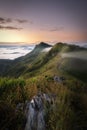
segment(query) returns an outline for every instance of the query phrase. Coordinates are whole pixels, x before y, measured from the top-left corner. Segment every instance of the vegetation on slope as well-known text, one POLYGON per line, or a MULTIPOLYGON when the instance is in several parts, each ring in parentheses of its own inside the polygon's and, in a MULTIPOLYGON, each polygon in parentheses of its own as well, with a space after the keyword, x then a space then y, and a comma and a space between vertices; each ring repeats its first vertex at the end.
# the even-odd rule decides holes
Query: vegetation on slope
POLYGON ((49 130, 86 130, 87 128, 87 85, 86 81, 87 77, 87 60, 81 59, 74 57, 73 58, 67 57, 62 57, 61 54, 62 53, 74 52, 79 51, 77 52, 83 51, 81 52, 87 51, 86 49, 78 47, 79 46, 70 45, 59 43, 53 46, 51 50, 47 52, 42 52, 43 48, 45 48, 46 44, 42 48, 43 43, 41 43, 40 46, 38 44, 36 47, 31 53, 25 56, 15 60, 11 63, 10 69, 8 69, 8 74, 7 72, 5 76, 9 76, 9 78, 0 78, 0 129, 3 130, 7 129, 12 130, 24 130, 25 124, 26 121, 25 116, 22 110, 15 112, 17 104, 20 103, 25 103, 27 99, 28 100, 30 101, 34 95, 35 95, 40 92, 49 94, 53 94, 56 95, 55 99, 55 103, 52 109, 50 109, 50 104, 46 104, 46 109, 45 107, 46 113, 45 119, 46 123, 46 129, 49 130), (54 77, 55 75, 59 77, 62 76, 66 79, 65 80, 61 82, 54 81, 54 77), (15 77, 19 77, 16 80, 15 77))

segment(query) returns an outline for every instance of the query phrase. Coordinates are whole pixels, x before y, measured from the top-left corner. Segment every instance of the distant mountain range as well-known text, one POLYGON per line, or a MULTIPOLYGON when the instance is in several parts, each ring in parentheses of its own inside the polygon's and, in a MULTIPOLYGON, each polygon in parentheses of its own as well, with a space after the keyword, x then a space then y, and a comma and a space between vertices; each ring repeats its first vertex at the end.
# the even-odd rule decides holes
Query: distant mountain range
POLYGON ((87 77, 87 60, 83 58, 87 53, 87 49, 85 48, 74 45, 71 45, 62 43, 58 43, 53 46, 50 45, 46 43, 42 42, 40 44, 36 45, 34 49, 31 52, 24 56, 18 58, 12 61, 13 60, 0 60, 0 76, 5 76, 17 77, 21 76, 26 78, 29 77, 36 76, 34 75, 46 74, 50 73, 52 75, 60 73, 64 73, 66 72, 71 75, 73 75, 82 80, 86 81, 87 77), (78 53, 78 55, 82 55, 81 58, 76 56, 75 57, 75 53, 77 56, 77 51, 78 53), (42 51, 47 48, 51 48, 50 49, 49 51, 42 51), (62 57, 62 55, 66 54, 69 56, 67 57, 62 57), (73 54, 72 55, 72 56, 69 55, 73 54))

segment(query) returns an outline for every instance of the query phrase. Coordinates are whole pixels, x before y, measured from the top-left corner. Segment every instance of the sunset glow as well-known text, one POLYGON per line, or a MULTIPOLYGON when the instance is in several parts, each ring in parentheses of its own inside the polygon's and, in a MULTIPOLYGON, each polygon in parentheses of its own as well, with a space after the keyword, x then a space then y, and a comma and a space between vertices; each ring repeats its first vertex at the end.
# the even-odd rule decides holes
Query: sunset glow
POLYGON ((34 1, 36 0, 28 0, 30 1, 24 0, 19 1, 17 0, 14 1, 10 0, 1 0, 0 3, 0 42, 20 42, 33 43, 43 41, 56 42, 54 41, 69 42, 87 42, 87 19, 85 11, 86 13, 87 11, 87 1, 85 0, 80 0, 78 4, 77 1, 73 0, 67 0, 67 2, 58 0, 45 0, 47 1, 40 0, 34 1))

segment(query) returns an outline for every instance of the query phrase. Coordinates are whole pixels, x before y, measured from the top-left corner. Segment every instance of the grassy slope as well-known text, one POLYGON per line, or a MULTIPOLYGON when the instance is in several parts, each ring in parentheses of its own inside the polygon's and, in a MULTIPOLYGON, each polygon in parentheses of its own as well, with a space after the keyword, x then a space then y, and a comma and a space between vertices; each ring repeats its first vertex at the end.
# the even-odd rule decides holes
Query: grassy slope
POLYGON ((70 58, 66 57, 64 59, 61 55, 61 53, 78 52, 78 56, 82 50, 83 57, 84 57, 87 50, 83 48, 78 47, 78 46, 63 44, 59 43, 61 44, 56 44, 50 51, 45 54, 40 54, 36 60, 34 60, 33 64, 25 71, 24 75, 26 75, 30 77, 31 76, 35 76, 36 74, 36 76, 40 74, 45 75, 49 74, 53 76, 53 75, 58 74, 62 75, 66 74, 70 76, 70 75, 79 79, 79 80, 86 81, 87 77, 87 60, 85 59, 80 59, 76 57, 68 57, 70 58))
POLYGON ((32 78, 29 79, 29 84, 32 84, 40 91, 48 93, 54 93, 57 95, 56 100, 56 105, 53 110, 49 110, 48 108, 47 115, 46 119, 47 121, 47 129, 50 130, 86 130, 87 128, 87 107, 86 103, 87 97, 86 93, 87 91, 87 86, 86 82, 87 76, 87 61, 83 59, 73 58, 62 58, 61 56, 61 52, 74 52, 79 51, 77 52, 84 51, 82 52, 87 51, 86 49, 80 48, 78 47, 65 45, 61 44, 57 44, 48 52, 40 62, 38 62, 36 70, 34 65, 31 67, 32 69, 31 73, 29 73, 29 69, 27 76, 32 78), (55 83, 52 79, 54 75, 63 76, 67 79, 66 80, 64 83, 55 83))
MULTIPOLYGON (((86 130, 87 128, 87 85, 84 79, 87 78, 87 74, 86 71, 87 67, 87 61, 85 60, 73 58, 62 58, 61 56, 61 52, 63 53, 67 52, 84 51, 82 52, 87 51, 86 49, 81 48, 74 46, 63 44, 59 43, 61 44, 56 44, 49 52, 45 53, 37 53, 40 51, 34 51, 35 53, 31 52, 33 53, 30 54, 34 56, 32 57, 28 55, 22 58, 22 61, 18 63, 21 59, 17 59, 15 62, 15 66, 13 66, 13 69, 9 70, 9 74, 13 75, 14 76, 18 73, 20 76, 24 77, 26 82, 26 85, 24 85, 23 90, 24 91, 20 91, 20 86, 16 84, 15 91, 8 89, 3 88, 5 89, 2 92, 2 97, 1 101, 5 101, 3 99, 4 95, 7 95, 7 98, 4 98, 6 103, 7 104, 12 106, 8 108, 10 111, 13 110, 11 107, 15 108, 16 102, 19 100, 23 101, 23 102, 28 99, 29 100, 36 94, 40 91, 47 93, 52 93, 56 94, 55 105, 53 109, 48 109, 51 107, 46 106, 47 116, 45 117, 47 130, 86 130), (63 76, 67 79, 65 81, 61 83, 57 83, 53 81, 53 77, 54 75, 63 76), (28 66, 27 68, 20 70, 21 73, 19 74, 18 67, 20 68, 20 64, 24 65, 24 64, 28 66), (85 69, 82 69, 78 67, 79 63, 85 69), (83 76, 86 72, 86 74, 83 78, 82 74, 83 72, 83 76), (9 94, 4 94, 7 93, 7 90, 9 94), (13 94, 16 92, 18 94, 13 94), (30 59, 31 61, 31 66, 30 63, 30 59), (77 73, 78 71, 78 75, 76 75, 77 73)), ((13 80, 12 82, 7 79, 5 85, 6 88, 10 86, 7 84, 12 84, 11 87, 14 86, 13 80)), ((18 129, 20 126, 19 130, 21 130, 22 124, 20 123, 16 129, 18 129)), ((13 126, 11 128, 15 126, 14 125, 16 121, 16 117, 15 117, 13 126)), ((17 119, 18 124, 21 119, 21 115, 18 121, 17 119)), ((2 111, 3 104, 3 102, 1 106, 0 107, 2 111)), ((1 91, 3 86, 4 85, 1 85, 1 91)), ((8 118, 7 114, 6 117, 8 118)), ((10 120, 9 123, 11 124, 10 120)), ((23 119, 23 114, 22 117, 23 119)))
POLYGON ((37 44, 36 46, 32 52, 22 57, 16 59, 12 61, 10 60, 4 60, 3 63, 1 59, 0 61, 0 65, 1 65, 0 71, 1 70, 0 76, 7 76, 14 77, 18 77, 22 75, 23 75, 24 71, 25 73, 27 69, 31 67, 33 63, 37 62, 37 61, 40 57, 44 55, 45 52, 41 53, 43 49, 48 48, 46 47, 50 47, 52 46, 45 43, 41 42, 38 46, 37 44))
POLYGON ((12 61, 10 60, 0 60, 0 76, 4 76, 3 75, 7 70, 8 69, 12 66, 11 65, 12 61))
POLYGON ((87 49, 81 48, 77 46, 73 45, 70 45, 59 43, 53 46, 51 50, 48 52, 42 52, 43 49, 49 47, 51 47, 50 46, 44 43, 39 43, 41 44, 37 45, 33 51, 25 56, 19 58, 13 61, 4 61, 3 65, 1 68, 1 75, 4 75, 16 77, 23 76, 28 77, 38 75, 42 73, 50 73, 52 75, 62 72, 63 74, 65 73, 70 74, 82 80, 86 81, 87 73, 87 60, 85 59, 81 59, 74 57, 64 57, 64 58, 60 55, 63 53, 67 53, 68 55, 72 52, 73 53, 78 52, 78 56, 80 54, 81 56, 80 52, 82 52, 84 58, 84 53, 86 53, 87 49))

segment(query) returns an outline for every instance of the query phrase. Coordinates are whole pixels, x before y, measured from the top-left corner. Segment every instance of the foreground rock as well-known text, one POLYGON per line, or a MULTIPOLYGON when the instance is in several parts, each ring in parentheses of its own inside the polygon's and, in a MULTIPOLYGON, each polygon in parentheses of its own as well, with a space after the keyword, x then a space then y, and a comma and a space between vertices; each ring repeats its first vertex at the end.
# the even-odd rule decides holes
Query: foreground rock
POLYGON ((45 119, 44 121, 45 113, 45 107, 44 109, 45 103, 49 103, 53 105, 51 106, 53 106, 55 98, 55 95, 40 94, 38 94, 38 95, 33 97, 33 99, 29 102, 31 103, 27 103, 26 107, 26 111, 25 111, 27 118, 26 127, 25 125, 25 130, 46 130, 45 125, 45 119))

